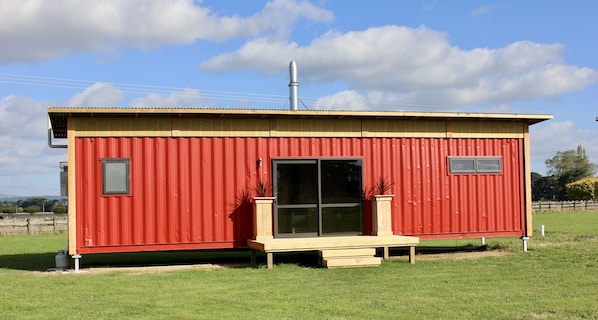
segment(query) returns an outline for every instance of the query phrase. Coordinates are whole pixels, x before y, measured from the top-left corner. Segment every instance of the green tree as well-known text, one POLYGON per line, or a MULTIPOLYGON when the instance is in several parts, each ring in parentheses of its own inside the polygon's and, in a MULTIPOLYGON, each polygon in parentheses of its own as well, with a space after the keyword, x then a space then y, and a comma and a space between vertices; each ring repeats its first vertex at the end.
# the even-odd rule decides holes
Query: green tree
POLYGON ((48 200, 45 205, 45 211, 48 212, 52 212, 54 211, 54 207, 59 201, 58 199, 54 199, 52 200, 48 200))
POLYGON ((531 173, 532 193, 532 201, 550 200, 554 200, 557 198, 557 194, 559 190, 557 177, 553 176, 542 176, 541 174, 534 172, 531 173))
POLYGON ((598 178, 584 178, 584 179, 573 182, 566 185, 567 198, 571 200, 587 200, 598 199, 598 178))
POLYGON ((580 180, 587 177, 592 177, 596 172, 597 166, 589 161, 584 148, 580 145, 574 150, 558 151, 554 157, 545 161, 548 170, 547 172, 549 176, 555 176, 557 183, 555 192, 557 200, 566 200, 566 190, 565 186, 570 183, 580 180))
POLYGON ((28 213, 36 213, 41 211, 41 208, 39 206, 35 205, 32 205, 25 208, 24 211, 28 213))
POLYGON ((38 206, 41 208, 43 207, 47 200, 46 198, 36 197, 32 197, 34 198, 28 198, 22 202, 21 206, 25 207, 34 206, 32 205, 38 206))
POLYGON ((16 210, 16 208, 14 207, 4 207, 6 208, 2 208, 1 211, 3 213, 10 214, 14 214, 16 210))
POLYGON ((58 204, 53 207, 53 212, 56 213, 66 213, 67 211, 67 209, 65 205, 61 204, 58 204))

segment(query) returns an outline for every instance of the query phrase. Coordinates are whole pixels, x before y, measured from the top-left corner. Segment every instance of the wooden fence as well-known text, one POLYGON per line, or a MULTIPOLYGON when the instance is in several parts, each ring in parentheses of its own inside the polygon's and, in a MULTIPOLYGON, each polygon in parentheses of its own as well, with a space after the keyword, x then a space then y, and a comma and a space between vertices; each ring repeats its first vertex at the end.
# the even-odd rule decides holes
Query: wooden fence
POLYGON ((67 232, 68 221, 67 214, 10 214, 12 215, 0 214, 0 235, 29 235, 43 233, 63 233, 67 232))
POLYGON ((586 201, 540 201, 532 203, 532 208, 533 212, 547 212, 570 211, 593 210, 598 210, 598 201, 590 200, 586 201))

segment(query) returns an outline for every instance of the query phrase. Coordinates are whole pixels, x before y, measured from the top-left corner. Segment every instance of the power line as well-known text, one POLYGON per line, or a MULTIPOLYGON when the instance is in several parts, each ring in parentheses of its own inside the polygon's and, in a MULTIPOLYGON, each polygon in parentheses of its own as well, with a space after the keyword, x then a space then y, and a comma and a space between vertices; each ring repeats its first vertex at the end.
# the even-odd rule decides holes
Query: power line
MULTIPOLYGON (((253 93, 246 92, 203 89, 184 87, 163 86, 127 83, 85 80, 79 79, 28 75, 5 73, 0 73, 0 83, 28 86, 35 86, 84 90, 97 83, 107 83, 115 88, 99 88, 96 90, 114 91, 118 91, 131 94, 155 94, 168 95, 175 94, 181 97, 208 99, 223 101, 235 101, 261 103, 268 103, 280 105, 287 102, 288 96, 284 95, 253 93)), ((396 111, 400 108, 416 108, 422 110, 447 110, 447 108, 458 108, 455 106, 442 106, 426 104, 414 104, 390 102, 378 102, 374 103, 367 103, 356 108, 372 110, 396 111)), ((306 109, 312 109, 327 108, 317 103, 321 98, 305 97, 301 97, 302 103, 306 109)), ((351 105, 335 104, 332 108, 339 109, 343 108, 352 109, 356 107, 351 105)))
POLYGON ((287 97, 280 95, 251 93, 234 91, 226 91, 190 88, 148 85, 133 84, 125 83, 81 80, 75 79, 59 78, 32 76, 12 74, 0 73, 0 83, 12 84, 30 86, 37 86, 83 90, 96 83, 105 83, 109 84, 115 88, 100 88, 97 90, 114 91, 121 91, 126 93, 139 94, 176 94, 183 97, 208 98, 223 100, 232 100, 243 101, 250 100, 258 102, 270 102, 279 103, 287 97), (189 92, 197 89, 198 93, 189 92))

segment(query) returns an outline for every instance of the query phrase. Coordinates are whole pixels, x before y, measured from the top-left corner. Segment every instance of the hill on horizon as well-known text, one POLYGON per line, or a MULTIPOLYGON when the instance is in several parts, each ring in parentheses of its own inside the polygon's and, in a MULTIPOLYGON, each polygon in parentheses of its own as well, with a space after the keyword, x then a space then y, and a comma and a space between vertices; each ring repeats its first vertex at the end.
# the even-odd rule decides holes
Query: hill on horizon
POLYGON ((42 195, 26 196, 12 195, 0 194, 0 201, 12 201, 25 200, 31 198, 44 198, 48 200, 59 200, 63 199, 63 197, 55 195, 42 195))

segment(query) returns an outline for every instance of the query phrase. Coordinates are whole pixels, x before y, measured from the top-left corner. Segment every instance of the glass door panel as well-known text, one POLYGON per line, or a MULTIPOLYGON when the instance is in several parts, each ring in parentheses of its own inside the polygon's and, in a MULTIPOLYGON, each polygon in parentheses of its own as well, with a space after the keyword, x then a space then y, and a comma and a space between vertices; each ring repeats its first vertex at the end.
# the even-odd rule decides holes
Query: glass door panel
POLYGON ((346 159, 334 159, 330 160, 321 160, 321 196, 322 218, 322 235, 353 235, 362 234, 362 171, 361 160, 357 159, 352 160, 346 159))
POLYGON ((316 206, 312 208, 278 208, 278 233, 281 234, 295 235, 302 234, 318 234, 318 211, 316 206))
POLYGON ((360 204, 355 206, 347 207, 326 207, 322 208, 322 235, 355 235, 362 234, 362 212, 360 204))
POLYGON ((276 200, 274 217, 275 233, 276 237, 300 237, 330 235, 355 235, 362 234, 363 217, 362 192, 362 161, 358 159, 320 159, 292 160, 282 159, 273 161, 274 179, 273 184, 276 200))
POLYGON ((321 160, 321 174, 322 196, 322 203, 326 204, 335 203, 361 203, 362 183, 361 160, 321 160))
POLYGON ((306 162, 289 163, 287 162, 275 164, 277 174, 275 183, 277 194, 277 201, 279 205, 317 204, 318 200, 318 173, 317 162, 306 162))
POLYGON ((280 237, 313 236, 317 236, 319 228, 318 197, 319 193, 318 184, 318 166, 316 160, 300 161, 281 161, 274 162, 274 169, 276 174, 274 182, 274 189, 276 193, 276 205, 275 234, 280 237))

